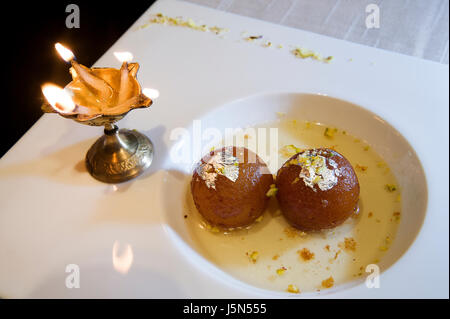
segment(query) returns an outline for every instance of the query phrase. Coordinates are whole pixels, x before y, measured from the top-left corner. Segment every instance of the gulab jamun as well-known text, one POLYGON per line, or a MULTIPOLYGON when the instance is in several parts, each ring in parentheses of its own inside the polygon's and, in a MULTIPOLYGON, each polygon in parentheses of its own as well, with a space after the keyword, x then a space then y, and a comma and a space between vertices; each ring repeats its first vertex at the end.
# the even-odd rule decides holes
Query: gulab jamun
POLYGON ((358 180, 354 170, 348 160, 341 154, 331 149, 319 148, 306 150, 291 157, 277 172, 276 185, 278 189, 277 198, 283 214, 288 221, 295 227, 304 231, 314 231, 333 228, 341 224, 354 213, 358 206, 360 189, 358 180))
POLYGON ((246 148, 229 146, 218 150, 212 151, 201 159, 194 171, 191 183, 191 190, 195 206, 209 224, 225 228, 243 227, 249 225, 262 215, 268 204, 269 198, 266 194, 274 182, 273 177, 265 163, 254 153, 246 148))

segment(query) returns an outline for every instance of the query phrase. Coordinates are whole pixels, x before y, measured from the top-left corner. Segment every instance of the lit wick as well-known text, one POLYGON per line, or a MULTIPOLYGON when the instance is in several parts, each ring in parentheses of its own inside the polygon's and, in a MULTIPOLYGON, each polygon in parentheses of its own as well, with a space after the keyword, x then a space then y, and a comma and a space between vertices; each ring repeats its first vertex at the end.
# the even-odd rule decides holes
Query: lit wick
POLYGON ((59 54, 66 62, 71 63, 72 68, 71 72, 74 78, 79 77, 80 81, 92 92, 99 98, 99 100, 107 105, 113 96, 114 91, 112 87, 105 81, 97 76, 88 68, 82 65, 77 62, 74 55, 72 51, 68 49, 59 43, 55 43, 55 48, 59 54))
POLYGON ((119 61, 123 63, 120 69, 120 84, 118 93, 117 104, 119 105, 126 101, 130 98, 130 93, 132 94, 131 84, 130 75, 128 64, 133 58, 133 55, 129 52, 114 52, 114 54, 119 61))
POLYGON ((49 104, 59 113, 66 114, 66 115, 73 114, 90 114, 91 112, 89 108, 85 107, 75 104, 71 96, 67 90, 53 84, 47 83, 42 86, 42 91, 49 104))

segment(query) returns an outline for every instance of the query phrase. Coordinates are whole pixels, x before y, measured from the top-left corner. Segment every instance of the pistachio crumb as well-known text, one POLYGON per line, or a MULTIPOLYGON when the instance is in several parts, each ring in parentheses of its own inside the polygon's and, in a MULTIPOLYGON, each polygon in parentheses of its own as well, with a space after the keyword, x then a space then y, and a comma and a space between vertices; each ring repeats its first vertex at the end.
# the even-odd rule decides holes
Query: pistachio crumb
POLYGON ((399 212, 395 212, 394 211, 393 216, 395 220, 395 221, 399 221, 400 219, 400 217, 401 213, 399 212))
POLYGON ((395 192, 397 189, 396 185, 392 184, 387 184, 386 183, 385 188, 388 192, 395 192))
POLYGON ((256 263, 259 257, 259 253, 257 251, 253 251, 249 256, 250 259, 252 263, 256 263))
POLYGON ((211 231, 215 233, 218 233, 220 231, 218 227, 214 226, 212 228, 211 226, 211 231))
POLYGON ((338 130, 335 128, 329 128, 327 127, 324 132, 324 136, 328 137, 329 138, 333 138, 335 134, 338 130))
POLYGON ((308 260, 314 259, 315 254, 312 252, 307 248, 303 248, 302 250, 298 250, 297 252, 301 258, 305 261, 310 261, 308 260))
POLYGON ((286 145, 281 148, 279 152, 282 156, 287 157, 291 157, 302 151, 301 149, 297 147, 292 144, 288 145, 286 145))
POLYGON ((368 167, 369 166, 365 166, 357 164, 356 164, 355 168, 360 171, 363 172, 367 171, 368 167))
POLYGON ((263 220, 264 216, 265 215, 262 215, 258 217, 255 221, 256 222, 261 222, 263 220))
POLYGON ((300 293, 299 289, 294 285, 293 284, 289 284, 287 290, 287 292, 294 293, 300 293))
POLYGON ((332 276, 330 276, 330 277, 322 281, 322 287, 326 288, 330 288, 333 287, 334 283, 334 280, 332 276))
POLYGON ((344 238, 344 245, 345 249, 353 251, 357 250, 356 249, 356 242, 353 237, 347 238, 348 237, 344 238))
POLYGON ((282 268, 277 269, 276 272, 279 276, 283 275, 287 269, 284 267, 280 267, 282 268))
POLYGON ((267 197, 272 197, 276 196, 276 195, 278 191, 278 189, 277 189, 275 184, 271 184, 269 189, 266 194, 267 197))

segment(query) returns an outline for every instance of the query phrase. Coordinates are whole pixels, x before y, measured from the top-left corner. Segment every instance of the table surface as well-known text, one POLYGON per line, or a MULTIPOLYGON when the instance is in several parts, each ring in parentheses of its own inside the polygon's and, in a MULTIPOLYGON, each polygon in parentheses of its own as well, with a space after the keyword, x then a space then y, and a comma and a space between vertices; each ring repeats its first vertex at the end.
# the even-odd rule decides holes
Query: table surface
POLYGON ((323 0, 319 1, 305 0, 183 0, 202 5, 229 12, 328 36, 373 47, 379 48, 446 64, 449 62, 449 2, 445 0, 398 0, 394 1, 372 0, 323 0), (380 19, 380 27, 368 29, 365 23, 367 17, 366 8, 370 4, 375 4, 379 7, 380 19))

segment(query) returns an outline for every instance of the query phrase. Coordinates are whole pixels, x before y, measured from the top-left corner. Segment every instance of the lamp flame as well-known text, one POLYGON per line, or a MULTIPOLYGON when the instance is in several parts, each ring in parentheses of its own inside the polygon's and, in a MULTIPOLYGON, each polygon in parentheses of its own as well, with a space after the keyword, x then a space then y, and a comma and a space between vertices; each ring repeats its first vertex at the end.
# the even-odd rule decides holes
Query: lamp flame
POLYGON ((142 91, 143 94, 152 100, 154 100, 158 98, 160 94, 158 90, 156 89, 148 88, 144 88, 142 91))
POLYGON ((72 51, 65 47, 61 44, 60 43, 56 43, 55 46, 55 48, 61 57, 67 62, 69 62, 74 59, 74 55, 72 51))
POLYGON ((129 61, 133 60, 133 54, 129 52, 114 52, 115 57, 121 62, 131 62, 129 61))
POLYGON ((115 269, 115 270, 124 275, 127 274, 133 262, 134 257, 133 255, 133 251, 130 245, 128 243, 125 248, 125 249, 121 255, 118 254, 120 243, 116 240, 113 245, 112 255, 113 265, 115 269))
POLYGON ((75 110, 76 106, 71 97, 69 93, 64 89, 56 85, 47 83, 42 86, 42 91, 49 104, 58 112, 63 113, 71 113, 75 110))

